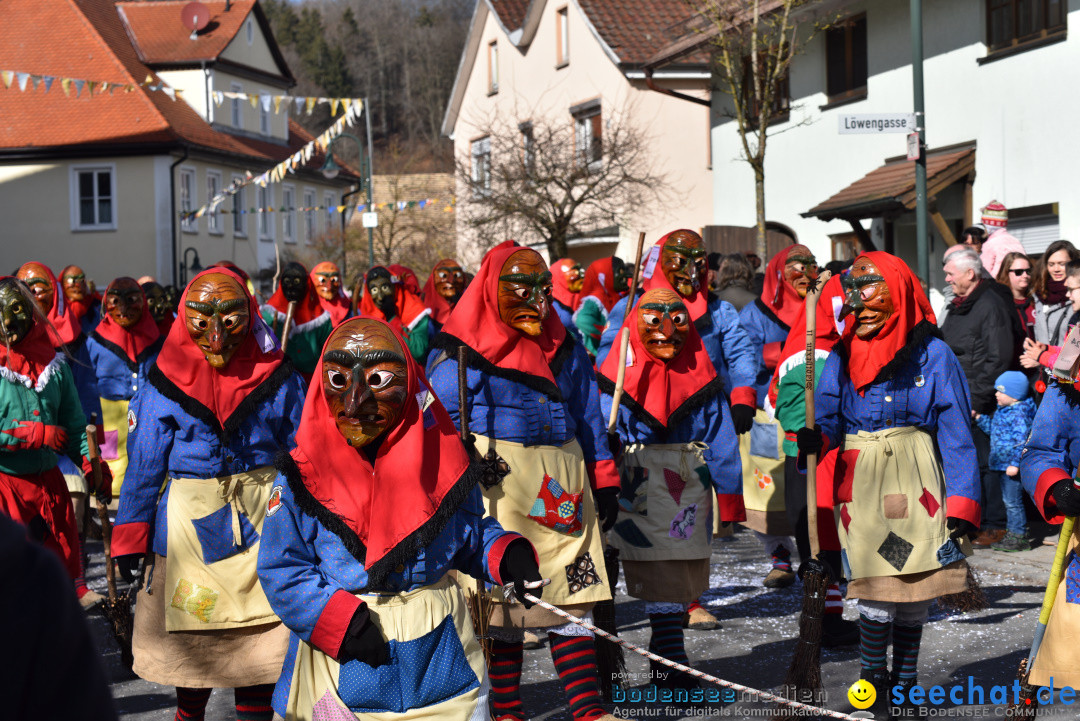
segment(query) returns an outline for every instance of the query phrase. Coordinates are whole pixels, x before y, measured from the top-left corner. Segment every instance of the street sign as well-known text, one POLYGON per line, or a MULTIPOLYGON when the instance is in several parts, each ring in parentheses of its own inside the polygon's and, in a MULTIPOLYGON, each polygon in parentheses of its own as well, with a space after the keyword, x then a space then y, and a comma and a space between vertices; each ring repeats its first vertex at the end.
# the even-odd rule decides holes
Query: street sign
POLYGON ((915 113, 887 113, 885 114, 871 114, 845 115, 839 116, 839 134, 845 134, 910 133, 916 131, 915 113))
POLYGON ((378 227, 378 216, 377 212, 364 212, 362 215, 362 227, 367 228, 374 228, 378 227))

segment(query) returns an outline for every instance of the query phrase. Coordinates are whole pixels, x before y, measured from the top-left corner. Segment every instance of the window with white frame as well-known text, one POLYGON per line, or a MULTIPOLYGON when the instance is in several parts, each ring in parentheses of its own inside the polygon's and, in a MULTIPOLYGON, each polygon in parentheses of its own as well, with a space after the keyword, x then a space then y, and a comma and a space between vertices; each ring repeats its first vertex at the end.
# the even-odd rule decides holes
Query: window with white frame
MULTIPOLYGON (((182 213, 188 213, 195 209, 196 205, 195 189, 196 177, 196 171, 192 168, 181 168, 179 175, 180 209, 182 213)), ((183 216, 180 228, 185 232, 195 234, 198 230, 198 221, 195 217, 183 216)))
POLYGON ((474 197, 487 196, 491 191, 491 143, 489 135, 471 142, 471 171, 472 189, 474 197))
POLYGON ((271 186, 257 188, 257 197, 258 236, 260 240, 274 240, 274 210, 272 206, 273 198, 273 192, 271 186))
POLYGON ((270 110, 268 106, 268 96, 265 94, 261 94, 258 102, 260 126, 260 133, 268 136, 271 132, 270 110))
POLYGON ((295 205, 295 188, 290 185, 282 185, 283 240, 288 243, 296 243, 296 217, 297 213, 295 205))
MULTIPOLYGON (((231 99, 231 125, 235 128, 242 128, 242 108, 240 98, 235 97, 231 99)), ((237 83, 232 83, 230 87, 230 91, 238 93, 243 91, 243 86, 237 83)))
MULTIPOLYGON (((207 202, 212 203, 213 199, 221 192, 222 186, 222 174, 218 171, 207 171, 207 202)), ((223 234, 224 230, 221 218, 221 214, 217 206, 212 206, 206 215, 208 223, 208 232, 217 235, 223 234)))
POLYGON ((331 230, 334 226, 333 225, 334 212, 336 211, 336 203, 335 194, 330 191, 324 192, 324 204, 326 207, 326 227, 327 231, 331 230))
POLYGON ((71 171, 71 221, 73 230, 116 230, 116 208, 115 203, 116 193, 115 166, 110 164, 98 166, 72 166, 71 171))
POLYGON ((575 151, 579 162, 590 167, 602 162, 602 135, 603 127, 600 100, 593 100, 571 108, 571 113, 575 123, 575 151))
MULTIPOLYGON (((232 209, 233 233, 234 237, 247 238, 246 212, 246 188, 240 187, 233 195, 232 209)), ((244 181, 241 176, 233 176, 232 180, 234 184, 244 181)))
POLYGON ((303 219, 305 231, 305 242, 310 245, 314 243, 317 231, 317 211, 313 210, 316 203, 316 194, 314 189, 305 188, 303 194, 303 205, 305 209, 303 212, 303 219))

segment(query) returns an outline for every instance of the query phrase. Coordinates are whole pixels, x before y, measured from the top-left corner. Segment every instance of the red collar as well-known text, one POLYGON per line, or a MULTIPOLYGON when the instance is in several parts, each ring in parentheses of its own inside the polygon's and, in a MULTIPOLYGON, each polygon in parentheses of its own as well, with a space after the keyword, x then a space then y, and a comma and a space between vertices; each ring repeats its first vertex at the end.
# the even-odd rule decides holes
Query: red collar
POLYGON ((359 306, 359 314, 364 317, 370 317, 387 323, 401 334, 404 329, 411 329, 420 317, 430 312, 420 299, 399 282, 391 283, 394 289, 397 314, 392 320, 388 320, 380 308, 373 302, 367 289, 367 280, 363 284, 363 294, 359 306))
MULTIPOLYGON (((291 454, 300 478, 290 479, 301 506, 344 540, 346 546, 364 565, 369 577, 369 587, 377 586, 396 565, 414 557, 419 549, 432 541, 469 493, 476 480, 468 473, 469 459, 449 415, 427 385, 419 366, 407 352, 408 392, 405 411, 399 424, 387 433, 372 464, 364 453, 349 446, 338 430, 321 389, 322 362, 320 358, 296 435, 296 447, 291 454), (303 485, 297 489, 294 480, 303 485)), ((408 348, 395 329, 401 348, 408 348)))
POLYGON ((258 307, 240 275, 226 267, 212 267, 201 272, 193 278, 180 297, 185 298, 192 284, 207 273, 219 273, 235 278, 244 290, 248 304, 250 319, 249 333, 224 369, 215 369, 207 363, 204 355, 188 334, 186 323, 180 319, 173 323, 156 360, 157 369, 185 394, 207 408, 218 420, 222 426, 245 398, 276 371, 283 361, 283 355, 258 313, 258 307))

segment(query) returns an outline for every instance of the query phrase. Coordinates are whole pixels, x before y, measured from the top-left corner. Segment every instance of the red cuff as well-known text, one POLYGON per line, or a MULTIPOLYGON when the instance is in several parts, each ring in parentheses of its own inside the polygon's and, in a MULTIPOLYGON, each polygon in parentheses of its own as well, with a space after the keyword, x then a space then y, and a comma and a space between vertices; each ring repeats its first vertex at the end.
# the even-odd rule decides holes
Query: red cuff
POLYGON ((1040 355, 1038 361, 1040 365, 1050 368, 1055 364, 1061 349, 1061 346, 1051 346, 1040 355))
POLYGON ((116 558, 122 556, 134 554, 148 554, 150 524, 145 522, 132 522, 114 526, 112 530, 111 545, 111 557, 116 558))
POLYGON ((951 495, 946 497, 946 513, 947 517, 953 517, 969 521, 977 528, 981 526, 981 507, 979 503, 969 498, 957 495, 951 495))
POLYGON ((746 520, 746 513, 742 494, 730 494, 718 493, 717 498, 721 522, 742 522, 746 520))
POLYGON ((494 543, 488 553, 488 566, 491 577, 494 582, 499 585, 504 585, 509 581, 501 577, 501 563, 506 550, 511 543, 519 539, 525 540, 531 548, 538 567, 540 564, 540 559, 535 549, 530 542, 521 535, 514 532, 507 532, 494 543))
POLYGON ((606 460, 596 461, 587 464, 587 471, 590 479, 591 485, 594 490, 611 487, 616 488, 620 487, 620 479, 614 460, 610 459, 606 460))
POLYGON ((765 343, 763 350, 763 360, 765 367, 770 373, 775 370, 778 364, 779 364, 784 342, 765 343))
POLYGON ((322 612, 311 634, 310 642, 325 654, 336 659, 340 651, 340 647, 351 620, 356 610, 363 602, 358 598, 343 590, 339 590, 334 593, 322 612))
POLYGON ((1065 519, 1064 515, 1058 512, 1055 500, 1050 492, 1052 486, 1062 480, 1071 480, 1071 476, 1065 470, 1058 468, 1050 468, 1042 473, 1039 477, 1033 495, 1033 499, 1037 508, 1047 521, 1052 524, 1060 524, 1065 519))
POLYGON ((733 388, 730 395, 730 402, 732 406, 737 405, 746 405, 752 408, 756 408, 757 398, 757 392, 753 387, 745 386, 733 388))

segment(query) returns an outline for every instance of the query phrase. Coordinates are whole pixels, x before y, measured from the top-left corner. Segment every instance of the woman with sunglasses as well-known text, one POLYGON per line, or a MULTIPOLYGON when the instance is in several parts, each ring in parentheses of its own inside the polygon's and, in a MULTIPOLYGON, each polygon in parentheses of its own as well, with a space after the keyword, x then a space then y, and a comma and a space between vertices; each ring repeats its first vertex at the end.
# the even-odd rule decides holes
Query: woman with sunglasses
POLYGON ((1010 290, 1025 336, 1030 339, 1034 339, 1035 315, 1031 284, 1032 268, 1031 262, 1025 254, 1017 252, 1011 252, 1004 257, 997 275, 996 280, 1010 290))

